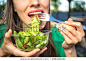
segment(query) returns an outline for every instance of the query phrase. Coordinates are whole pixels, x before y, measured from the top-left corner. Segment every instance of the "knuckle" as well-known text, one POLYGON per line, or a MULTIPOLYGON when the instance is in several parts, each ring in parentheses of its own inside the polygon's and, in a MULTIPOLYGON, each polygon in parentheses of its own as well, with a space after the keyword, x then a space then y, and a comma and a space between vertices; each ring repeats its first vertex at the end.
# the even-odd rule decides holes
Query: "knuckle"
POLYGON ((86 36, 85 35, 85 32, 83 32, 83 36, 82 37, 86 36))
POLYGON ((79 42, 77 41, 76 40, 74 44, 77 44, 79 42))
POLYGON ((78 42, 81 42, 83 37, 84 37, 84 33, 82 34, 78 34, 77 37, 78 42))
POLYGON ((77 44, 78 42, 77 38, 74 42, 74 44, 77 44))
POLYGON ((66 42, 69 44, 72 44, 72 42, 70 41, 66 42))
POLYGON ((81 42, 82 38, 80 37, 78 37, 78 42, 81 42))
POLYGON ((79 41, 80 43, 82 39, 79 39, 79 41))

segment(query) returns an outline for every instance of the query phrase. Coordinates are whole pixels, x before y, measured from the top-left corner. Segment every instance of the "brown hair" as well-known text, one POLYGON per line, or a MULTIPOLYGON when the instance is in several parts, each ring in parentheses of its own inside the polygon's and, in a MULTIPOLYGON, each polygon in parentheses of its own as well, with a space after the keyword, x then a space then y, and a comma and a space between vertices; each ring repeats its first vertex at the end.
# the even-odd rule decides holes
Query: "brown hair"
MULTIPOLYGON (((6 22, 6 31, 9 31, 7 30, 12 29, 13 32, 15 30, 18 31, 22 30, 22 23, 23 23, 20 19, 16 12, 14 10, 13 4, 12 0, 7 0, 7 2, 4 12, 3 22, 6 22)), ((47 46, 48 49, 42 54, 39 56, 41 56, 44 57, 42 56, 47 57, 56 57, 57 56, 56 51, 56 49, 53 43, 52 36, 52 34, 50 34, 49 38, 49 42, 47 46)), ((50 22, 47 22, 47 23, 44 29, 47 29, 48 26, 50 29, 50 22)), ((50 30, 49 28, 48 30, 50 30)))

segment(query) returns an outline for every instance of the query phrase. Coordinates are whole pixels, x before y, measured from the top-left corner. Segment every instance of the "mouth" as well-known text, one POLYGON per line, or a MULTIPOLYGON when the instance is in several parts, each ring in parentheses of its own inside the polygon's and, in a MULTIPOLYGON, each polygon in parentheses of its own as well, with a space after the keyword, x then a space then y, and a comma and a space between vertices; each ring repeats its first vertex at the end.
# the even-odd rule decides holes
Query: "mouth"
POLYGON ((37 9, 39 10, 33 10, 28 13, 28 15, 31 19, 34 15, 34 14, 38 14, 38 16, 42 13, 44 13, 43 10, 37 9))

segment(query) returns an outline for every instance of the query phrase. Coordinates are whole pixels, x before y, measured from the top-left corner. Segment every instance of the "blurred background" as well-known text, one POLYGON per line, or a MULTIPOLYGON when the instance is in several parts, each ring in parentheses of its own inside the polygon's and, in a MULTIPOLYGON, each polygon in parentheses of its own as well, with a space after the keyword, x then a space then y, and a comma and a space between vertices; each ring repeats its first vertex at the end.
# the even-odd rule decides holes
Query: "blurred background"
MULTIPOLYGON (((51 0, 51 5, 50 4, 51 14, 52 16, 55 17, 56 19, 59 19, 59 20, 66 21, 68 18, 72 18, 74 21, 76 21, 76 22, 81 22, 85 29, 86 28, 86 0, 51 0)), ((82 41, 76 45, 76 51, 77 51, 77 55, 78 57, 86 57, 86 35, 85 35, 85 37, 82 38, 82 41)), ((6 3, 6 0, 0 0, 0 23, 2 20, 3 11, 6 3)), ((86 29, 83 30, 85 31, 85 34, 86 34, 86 29)), ((2 28, 4 28, 2 27, 2 28)), ((4 25, 4 24, 3 24, 4 25)), ((0 34, 1 35, 1 34, 0 34)), ((1 36, 0 37, 1 37, 1 36)))
MULTIPOLYGON (((83 26, 85 29, 84 29, 86 35, 86 32, 86 0, 51 0, 51 13, 54 18, 55 16, 55 18, 63 21, 67 21, 68 18, 72 18, 73 20, 77 22, 81 22, 83 26)), ((86 36, 85 34, 85 37, 83 37, 81 42, 76 45, 77 56, 80 57, 86 57, 86 36)))

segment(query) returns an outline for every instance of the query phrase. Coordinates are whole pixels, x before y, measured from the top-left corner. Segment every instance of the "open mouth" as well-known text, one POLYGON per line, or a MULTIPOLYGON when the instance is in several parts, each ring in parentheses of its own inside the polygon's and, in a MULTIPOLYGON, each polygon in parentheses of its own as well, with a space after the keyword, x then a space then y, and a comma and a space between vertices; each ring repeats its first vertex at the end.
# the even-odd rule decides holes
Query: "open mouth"
POLYGON ((34 19, 33 15, 34 17, 36 13, 37 14, 36 17, 37 21, 38 21, 40 26, 42 26, 42 25, 44 22, 40 20, 40 18, 42 15, 43 12, 44 14, 43 10, 37 9, 39 10, 31 10, 28 14, 28 15, 31 20, 32 22, 33 20, 31 18, 33 17, 34 19), (37 18, 37 16, 38 16, 38 17, 37 18))
POLYGON ((36 14, 40 17, 39 15, 43 12, 34 12, 27 15, 31 18, 35 15, 33 14, 36 14))
POLYGON ((39 16, 42 12, 43 14, 43 10, 32 10, 34 11, 30 11, 28 14, 28 16, 31 18, 35 15, 33 14, 37 14, 39 16))

